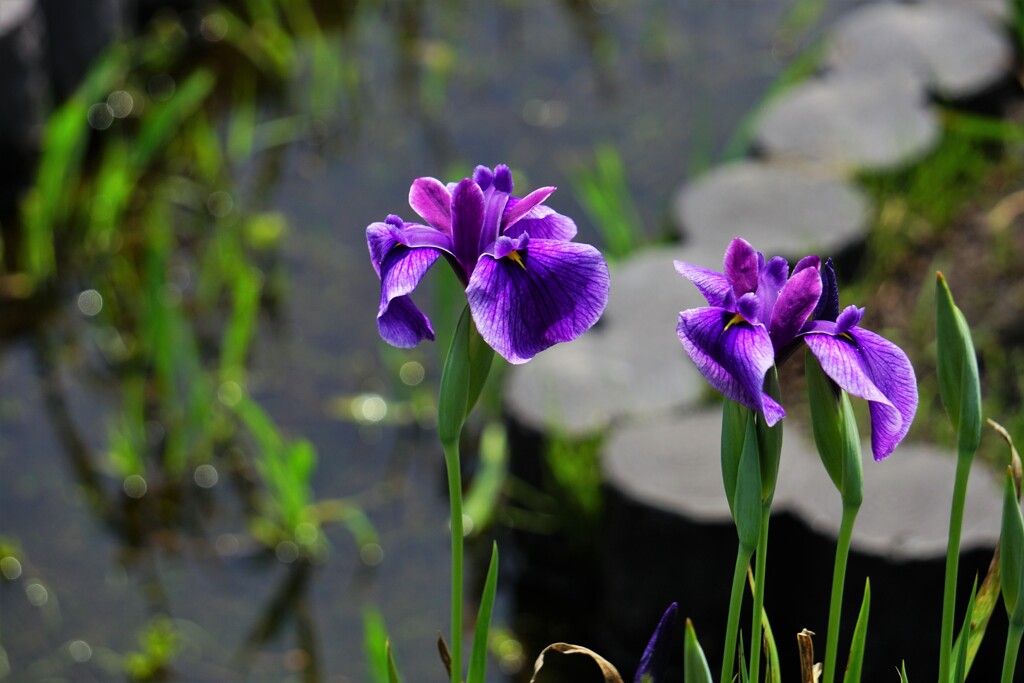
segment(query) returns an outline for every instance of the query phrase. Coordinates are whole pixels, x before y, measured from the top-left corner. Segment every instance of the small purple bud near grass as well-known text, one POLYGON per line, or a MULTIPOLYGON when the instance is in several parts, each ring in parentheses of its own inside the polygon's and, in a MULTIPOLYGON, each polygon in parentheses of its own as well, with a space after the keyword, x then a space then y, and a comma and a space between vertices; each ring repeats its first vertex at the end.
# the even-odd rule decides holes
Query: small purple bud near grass
POLYGON ((426 223, 406 223, 395 215, 367 227, 367 240, 372 264, 382 283, 377 319, 380 336, 393 346, 410 347, 435 336, 430 320, 408 297, 429 269, 443 254, 464 286, 474 324, 486 343, 512 364, 524 363, 549 346, 577 338, 597 322, 606 306, 609 290, 609 274, 605 260, 595 247, 571 241, 576 233, 575 222, 542 204, 556 188, 543 187, 520 198, 512 196, 513 182, 508 166, 500 165, 493 170, 479 165, 471 177, 447 186, 434 178, 417 178, 409 192, 409 204, 426 223))
POLYGON ((633 683, 661 683, 664 679, 669 653, 672 649, 676 647, 675 638, 678 627, 678 604, 673 602, 662 616, 643 653, 633 683))
POLYGON ((779 256, 767 260, 746 241, 736 237, 725 251, 724 274, 682 262, 674 263, 678 272, 693 283, 704 296, 709 306, 680 312, 677 333, 685 350, 710 384, 730 399, 763 414, 769 427, 785 417, 785 409, 763 390, 766 375, 771 366, 781 364, 803 343, 818 360, 825 374, 843 390, 868 401, 872 422, 872 448, 876 461, 886 458, 906 435, 915 414, 918 401, 916 378, 906 354, 897 346, 859 325, 864 310, 852 306, 840 311, 835 274, 831 259, 822 264, 817 256, 804 257, 789 273, 788 263, 779 256))

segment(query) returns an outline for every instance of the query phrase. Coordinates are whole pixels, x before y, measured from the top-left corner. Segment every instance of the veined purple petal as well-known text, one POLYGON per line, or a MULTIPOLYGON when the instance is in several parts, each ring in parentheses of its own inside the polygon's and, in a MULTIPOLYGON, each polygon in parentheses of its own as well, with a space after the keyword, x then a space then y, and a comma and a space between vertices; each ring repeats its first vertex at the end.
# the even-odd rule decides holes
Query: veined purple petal
POLYGON ((772 311, 769 331, 776 349, 781 349, 796 337, 814 310, 821 296, 821 278, 816 268, 806 268, 794 274, 788 281, 779 294, 772 311))
POLYGON ((484 221, 485 209, 484 193, 476 182, 467 178, 457 184, 452 195, 452 238, 454 255, 459 264, 463 267, 467 281, 472 273, 480 252, 479 244, 484 221))
POLYGON ((731 292, 731 286, 725 275, 699 266, 679 261, 674 261, 675 270, 682 276, 694 284, 707 301, 710 306, 717 307, 725 307, 726 298, 731 292))
POLYGON ((819 256, 814 255, 808 255, 799 260, 793 270, 793 275, 808 268, 820 269, 819 268, 821 264, 819 256))
POLYGON ((530 239, 527 248, 510 253, 503 259, 487 253, 481 257, 471 277, 466 292, 474 322, 483 339, 504 358, 515 365, 525 362, 541 351, 557 343, 571 340, 581 335, 599 319, 608 300, 609 278, 607 266, 601 254, 591 245, 551 240, 530 239))
MULTIPOLYGON (((514 223, 509 224, 502 233, 510 237, 516 237, 527 232, 537 239, 543 239, 569 241, 577 234, 577 227, 572 219, 556 212, 542 203, 531 209, 523 216, 514 223)), ((506 207, 506 212, 510 211, 522 201, 514 197, 510 197, 506 207)))
POLYGON ((414 346, 425 338, 434 339, 434 333, 429 320, 414 304, 408 294, 414 290, 423 276, 440 256, 442 252, 429 248, 411 248, 397 244, 385 257, 381 266, 381 297, 377 317, 378 329, 382 338, 392 345, 406 348, 414 346))
POLYGON ((734 238, 727 247, 724 260, 724 273, 731 285, 737 297, 757 290, 760 266, 758 259, 759 255, 748 242, 740 238, 734 238))
POLYGON ((492 170, 485 166, 479 165, 474 169, 473 178, 483 192, 490 188, 494 180, 494 174, 492 170))
POLYGON ((835 321, 839 313, 839 298, 837 280, 833 263, 831 257, 825 261, 820 271, 822 279, 822 295, 813 314, 814 320, 835 321))
POLYGON ((736 303, 736 309, 748 322, 759 322, 761 313, 761 302, 756 293, 748 293, 739 298, 736 303))
POLYGON ((509 199, 512 185, 511 174, 507 166, 500 165, 496 168, 494 182, 492 186, 484 192, 485 212, 484 220, 479 239, 478 250, 481 253, 501 235, 501 225, 506 205, 509 199))
POLYGON ((678 627, 678 605, 674 601, 662 616, 643 653, 633 683, 640 683, 645 680, 654 683, 664 683, 664 676, 669 652, 676 647, 675 638, 678 627))
POLYGON ((414 180, 409 192, 409 204, 428 224, 441 231, 450 235, 452 227, 451 204, 451 196, 447 188, 437 179, 430 177, 422 177, 414 180))
POLYGON ((556 187, 543 187, 531 192, 521 199, 510 198, 505 208, 501 223, 501 228, 503 233, 511 226, 523 218, 535 207, 541 204, 555 191, 556 187))
POLYGON ((845 308, 839 315, 836 320, 836 324, 837 334, 847 333, 852 328, 858 325, 863 316, 864 309, 852 305, 845 308))
POLYGON ((698 308, 680 312, 677 333, 684 348, 699 370, 709 383, 728 398, 763 413, 769 427, 785 416, 785 411, 774 399, 763 391, 765 375, 774 363, 774 352, 771 339, 765 327, 735 320, 736 313, 720 308, 698 308))
POLYGON ((391 222, 375 222, 367 227, 366 234, 369 253, 373 267, 379 278, 381 274, 381 265, 387 255, 399 241, 397 235, 401 231, 391 222))
POLYGON ((777 256, 769 259, 760 272, 757 294, 762 303, 762 317, 759 321, 768 326, 771 322, 771 315, 780 292, 786 284, 789 274, 788 262, 784 258, 777 256))
POLYGON ((913 369, 905 353, 894 344, 874 333, 859 327, 855 327, 840 336, 814 333, 805 335, 804 339, 827 375, 848 393, 868 400, 872 423, 872 448, 875 460, 881 460, 889 455, 906 435, 916 412, 918 397, 916 381, 913 369))

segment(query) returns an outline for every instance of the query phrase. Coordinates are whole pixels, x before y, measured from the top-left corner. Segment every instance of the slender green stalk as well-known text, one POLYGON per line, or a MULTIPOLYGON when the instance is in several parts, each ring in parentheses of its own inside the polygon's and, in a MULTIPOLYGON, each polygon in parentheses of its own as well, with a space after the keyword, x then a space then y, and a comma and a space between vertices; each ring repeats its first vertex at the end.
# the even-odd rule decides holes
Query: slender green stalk
POLYGON ((952 638, 955 607, 955 594, 957 579, 959 554, 966 490, 973 453, 961 450, 958 456, 950 520, 948 539, 940 643, 939 682, 946 683, 950 678, 950 667, 952 648, 952 638))
POLYGON ((461 683, 462 661, 462 611, 463 589, 463 549, 464 545, 463 528, 462 495, 459 444, 457 440, 450 443, 443 443, 448 479, 450 507, 452 543, 451 630, 450 650, 451 660, 451 683, 461 683))
POLYGON ((1010 625, 1008 632, 1004 656, 1001 683, 1012 683, 1021 640, 1024 635, 1024 626, 1018 626, 1010 625))
POLYGON ((837 655, 841 613, 847 563, 854 525, 859 509, 859 505, 848 505, 844 504, 834 566, 826 646, 826 652, 823 673, 822 683, 832 683, 834 679, 837 655))
POLYGON ((721 683, 731 683, 736 659, 736 648, 739 620, 745 588, 745 579, 753 552, 751 548, 740 545, 738 549, 732 584, 724 653, 720 679, 721 683))
POLYGON ((771 500, 762 503, 762 514, 760 532, 756 554, 756 568, 754 590, 754 600, 752 618, 750 655, 750 672, 749 679, 750 683, 758 683, 759 677, 762 631, 763 607, 764 603, 766 559, 771 500))

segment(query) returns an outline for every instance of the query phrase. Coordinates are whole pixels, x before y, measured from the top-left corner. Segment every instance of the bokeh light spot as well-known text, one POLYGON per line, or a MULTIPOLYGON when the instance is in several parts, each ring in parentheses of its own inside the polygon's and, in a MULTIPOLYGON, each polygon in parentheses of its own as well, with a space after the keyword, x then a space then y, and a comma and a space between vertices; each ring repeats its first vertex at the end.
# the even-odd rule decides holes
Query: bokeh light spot
POLYGON ((130 115, 134 106, 134 100, 131 94, 124 90, 118 90, 111 93, 108 97, 106 103, 110 110, 113 117, 121 119, 130 115))
POLYGON ((30 582, 25 588, 26 595, 29 601, 33 606, 40 607, 44 606, 49 601, 49 592, 40 582, 30 582))
POLYGON ((315 525, 308 522, 304 522, 297 525, 295 529, 295 537, 299 544, 306 546, 316 543, 319 537, 319 530, 315 525))
POLYGON ((105 103, 99 103, 91 106, 88 111, 87 118, 89 125, 96 130, 105 130, 111 126, 114 117, 112 109, 105 103))
POLYGON ((377 566, 383 561, 384 555, 383 549, 379 544, 371 542, 363 545, 359 552, 361 561, 368 566, 377 566))
POLYGON ((130 497, 136 499, 142 498, 146 493, 148 489, 148 485, 143 477, 136 474, 127 476, 123 483, 124 492, 130 497))
POLYGON ((236 382, 230 380, 224 382, 219 386, 217 391, 218 399, 225 405, 229 407, 235 406, 242 399, 243 393, 242 387, 236 382))
POLYGON ((386 417, 388 410, 387 402, 378 394, 363 394, 354 398, 353 405, 353 414, 357 420, 370 423, 378 423, 386 417))
POLYGON ((283 563, 289 564, 297 560, 300 554, 298 546, 293 541, 282 541, 275 547, 275 553, 279 561, 283 563))
POLYGON ((95 289, 89 289, 80 293, 78 297, 77 304, 79 309, 84 315, 92 317, 100 313, 103 306, 103 299, 101 294, 95 289))
POLYGON ((158 74, 151 77, 148 82, 148 91, 151 97, 155 100, 161 102, 168 100, 173 96, 176 88, 176 84, 173 78, 167 74, 158 74))
POLYGON ((211 215, 219 218, 224 217, 230 214, 234 207, 234 202, 232 196, 224 190, 217 190, 210 194, 207 200, 207 207, 211 215))
POLYGON ((228 22, 223 15, 216 13, 211 13, 204 17, 200 25, 200 32, 207 41, 212 42, 217 42, 221 40, 226 36, 229 27, 228 22))
POLYGON ((408 386, 417 386, 422 382, 425 376, 425 371, 423 365, 416 361, 408 361, 402 365, 399 371, 399 376, 402 382, 408 386))
POLYGON ((13 581, 19 578, 22 573, 22 566, 19 560, 12 556, 5 556, 0 561, 0 571, 5 579, 13 581))
POLYGON ((93 654, 91 646, 86 642, 82 640, 74 640, 68 644, 69 653, 73 660, 79 663, 83 663, 89 661, 93 654))
POLYGON ((240 549, 240 543, 236 535, 228 533, 222 533, 215 539, 214 546, 217 552, 222 556, 226 557, 236 555, 240 549))
POLYGON ((207 464, 201 464, 194 470, 194 479, 197 485, 205 489, 209 489, 213 487, 217 484, 219 477, 218 471, 213 465, 207 464))

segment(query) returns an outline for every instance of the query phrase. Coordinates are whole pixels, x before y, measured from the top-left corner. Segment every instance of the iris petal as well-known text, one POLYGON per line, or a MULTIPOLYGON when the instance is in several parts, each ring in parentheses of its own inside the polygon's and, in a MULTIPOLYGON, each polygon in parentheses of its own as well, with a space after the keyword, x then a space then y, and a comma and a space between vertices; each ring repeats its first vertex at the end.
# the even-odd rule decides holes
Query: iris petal
POLYGON ((731 286, 728 280, 723 274, 698 266, 679 261, 674 261, 676 271, 695 285, 708 302, 709 306, 718 307, 723 307, 731 286))
POLYGON ((868 400, 872 423, 872 448, 875 460, 881 460, 888 456, 906 435, 916 412, 918 397, 916 381, 913 369, 905 353, 894 344, 874 333, 859 327, 854 327, 843 336, 833 336, 825 334, 807 334, 804 339, 827 375, 848 393, 868 400))
POLYGON ((675 638, 678 627, 678 606, 674 601, 668 608, 660 620, 643 653, 633 683, 640 683, 647 681, 654 683, 663 683, 668 660, 669 652, 675 648, 675 638))
POLYGON ((484 194, 479 185, 471 179, 463 179, 456 186, 452 194, 451 212, 452 216, 452 236, 454 255, 463 268, 467 279, 471 275, 479 254, 479 243, 484 220, 485 210, 484 194))
POLYGON ((422 177, 415 180, 410 188, 409 197, 409 204, 428 224, 441 231, 450 234, 452 229, 451 196, 447 188, 437 179, 430 177, 422 177))
POLYGON ((763 413, 769 427, 785 416, 785 411, 774 399, 763 391, 764 377, 774 363, 774 352, 771 339, 765 326, 742 322, 730 324, 735 316, 733 312, 719 308, 697 308, 680 313, 677 333, 685 350, 708 382, 728 398, 763 413))
MULTIPOLYGON (((517 237, 525 232, 538 239, 560 240, 565 241, 573 239, 577 232, 577 226, 572 219, 556 212, 552 209, 542 204, 538 204, 515 222, 510 222, 502 233, 513 238, 517 237)), ((510 212, 522 201, 514 197, 510 197, 506 205, 506 220, 510 212)))
POLYGON ((516 364, 525 362, 541 351, 557 343, 571 340, 581 335, 598 320, 607 303, 609 284, 608 266, 597 250, 590 245, 532 238, 524 250, 516 252, 517 258, 496 258, 490 254, 483 255, 471 277, 466 292, 474 322, 485 341, 509 362, 516 364))
POLYGON ((780 349, 793 340, 803 327, 814 310, 821 296, 822 283, 817 268, 806 268, 794 274, 780 292, 772 310, 769 330, 776 349, 780 349))
POLYGON ((424 339, 434 339, 434 333, 429 320, 414 304, 408 294, 413 291, 427 271, 441 255, 440 251, 428 248, 409 248, 398 244, 387 254, 381 265, 381 297, 377 317, 378 329, 382 338, 392 345, 405 348, 413 347, 424 339))
POLYGON ((756 291, 760 272, 759 255, 748 242, 740 238, 736 238, 731 241, 726 250, 724 262, 724 271, 725 275, 732 286, 736 296, 739 297, 747 293, 756 291))
POLYGON ((510 198, 505 208, 501 223, 501 227, 503 231, 507 229, 526 216, 531 210, 540 205, 555 191, 556 187, 543 187, 529 193, 529 194, 521 199, 516 199, 510 198))

